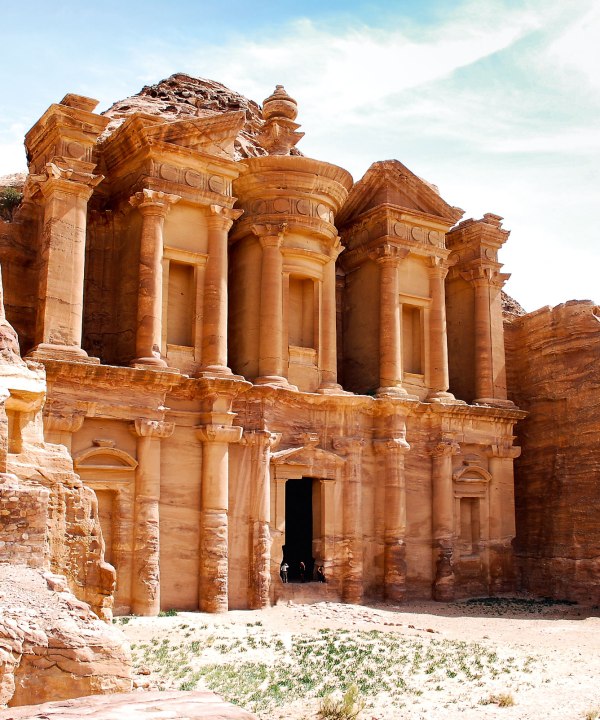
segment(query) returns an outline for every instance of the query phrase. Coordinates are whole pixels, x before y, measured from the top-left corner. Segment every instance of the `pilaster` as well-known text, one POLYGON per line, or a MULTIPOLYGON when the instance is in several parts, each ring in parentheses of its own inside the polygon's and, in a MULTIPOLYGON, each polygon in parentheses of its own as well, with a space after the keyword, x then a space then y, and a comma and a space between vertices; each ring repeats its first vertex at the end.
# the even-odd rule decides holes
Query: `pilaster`
POLYGON ((403 434, 396 437, 374 440, 374 448, 377 453, 383 456, 384 462, 385 513, 384 520, 384 598, 393 602, 400 602, 404 599, 406 590, 406 487, 404 467, 404 455, 410 448, 403 434))
POLYGON ((346 564, 343 572, 342 585, 342 595, 344 602, 361 604, 363 596, 363 540, 362 517, 362 491, 361 476, 362 454, 365 442, 362 438, 333 438, 333 449, 346 455, 343 501, 343 517, 344 539, 346 550, 346 564))
POLYGON ((47 163, 44 174, 34 178, 44 200, 44 218, 40 245, 38 299, 38 311, 36 325, 36 345, 29 355, 36 359, 63 359, 98 363, 98 359, 90 359, 81 346, 82 337, 84 277, 87 216, 87 204, 95 186, 103 180, 103 176, 63 169, 52 163, 47 163))
POLYGON ((455 402, 454 394, 448 392, 449 386, 449 372, 444 281, 448 271, 443 259, 436 256, 430 256, 429 272, 431 299, 431 305, 429 317, 429 389, 428 400, 441 403, 455 402))
POLYGON ((236 413, 226 412, 204 413, 205 424, 196 428, 197 436, 202 443, 200 534, 200 565, 199 610, 206 612, 226 612, 228 608, 228 503, 229 483, 228 479, 229 457, 228 443, 240 442, 243 428, 231 425, 236 413))
POLYGON ((281 435, 264 430, 245 431, 241 442, 249 448, 252 455, 252 467, 249 516, 251 530, 250 551, 250 607, 254 610, 270 606, 271 560, 271 537, 270 530, 271 514, 270 510, 271 500, 270 455, 281 439, 281 435))
POLYGON ((451 439, 443 439, 430 450, 432 458, 432 515, 434 576, 433 589, 433 598, 438 601, 451 601, 454 597, 454 588, 455 578, 453 566, 454 545, 453 488, 452 457, 461 451, 459 444, 451 439))
POLYGON ((137 418, 132 425, 132 432, 137 436, 137 455, 138 465, 136 469, 134 515, 134 546, 131 609, 133 614, 139 615, 156 616, 160 610, 160 519, 159 515, 161 464, 161 439, 170 437, 174 430, 174 424, 162 421, 143 418, 137 418))
POLYGON ((336 322, 337 318, 336 297, 336 260, 338 256, 344 249, 338 236, 335 246, 330 250, 330 259, 325 266, 323 272, 324 278, 323 282, 322 305, 320 309, 321 343, 319 350, 319 365, 321 381, 317 392, 327 394, 338 394, 343 391, 341 386, 337 382, 337 327, 336 322))

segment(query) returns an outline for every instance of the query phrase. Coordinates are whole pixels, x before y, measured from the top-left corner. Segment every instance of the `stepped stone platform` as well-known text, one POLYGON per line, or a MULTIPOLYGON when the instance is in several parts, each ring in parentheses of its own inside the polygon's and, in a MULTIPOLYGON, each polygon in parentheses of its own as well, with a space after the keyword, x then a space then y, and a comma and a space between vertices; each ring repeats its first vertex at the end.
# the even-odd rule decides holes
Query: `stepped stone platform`
POLYGON ((279 582, 275 588, 275 604, 279 603, 292 602, 300 604, 311 604, 321 602, 341 602, 341 596, 338 588, 333 585, 328 583, 310 582, 305 583, 295 582, 284 584, 279 582))

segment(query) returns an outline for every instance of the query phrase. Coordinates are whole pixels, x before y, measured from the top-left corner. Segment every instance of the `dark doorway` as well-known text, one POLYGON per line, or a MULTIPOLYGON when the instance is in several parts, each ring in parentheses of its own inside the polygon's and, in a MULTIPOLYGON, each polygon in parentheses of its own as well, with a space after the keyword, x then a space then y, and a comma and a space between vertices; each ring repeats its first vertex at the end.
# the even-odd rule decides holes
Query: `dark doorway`
POLYGON ((285 488, 285 544, 283 548, 284 558, 289 566, 288 576, 290 581, 311 581, 313 576, 313 569, 314 561, 312 555, 313 527, 313 478, 308 478, 287 480, 285 488), (304 579, 301 570, 300 562, 305 564, 304 579))

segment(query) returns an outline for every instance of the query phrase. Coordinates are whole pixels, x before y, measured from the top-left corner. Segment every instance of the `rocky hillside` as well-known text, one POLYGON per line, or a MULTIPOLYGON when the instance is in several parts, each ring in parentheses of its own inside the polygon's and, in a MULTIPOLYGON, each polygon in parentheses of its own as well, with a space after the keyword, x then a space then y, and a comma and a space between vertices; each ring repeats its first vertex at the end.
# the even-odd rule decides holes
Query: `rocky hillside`
MULTIPOLYGON (((193 77, 179 72, 151 86, 146 86, 137 94, 115 103, 103 114, 113 119, 107 128, 106 133, 110 134, 122 123, 127 116, 135 112, 140 112, 163 117, 168 120, 187 119, 195 117, 206 117, 222 113, 243 110, 246 114, 246 122, 235 143, 236 159, 266 155, 266 150, 259 144, 258 131, 264 123, 259 105, 253 101, 215 81, 193 77)), ((302 155, 298 150, 292 149, 291 154, 302 155)))

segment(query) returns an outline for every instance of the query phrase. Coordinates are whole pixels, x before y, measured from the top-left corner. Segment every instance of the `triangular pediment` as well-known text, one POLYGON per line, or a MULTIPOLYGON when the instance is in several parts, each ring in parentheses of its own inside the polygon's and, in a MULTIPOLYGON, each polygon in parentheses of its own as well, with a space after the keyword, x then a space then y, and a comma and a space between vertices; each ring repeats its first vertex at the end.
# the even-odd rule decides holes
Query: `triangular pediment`
POLYGON ((285 449, 274 453, 271 457, 272 464, 276 466, 297 467, 300 471, 299 475, 304 475, 321 478, 335 478, 340 468, 344 466, 345 460, 341 457, 335 454, 317 447, 312 444, 285 449))
POLYGON ((397 160, 375 162, 353 187, 346 202, 337 217, 337 225, 338 229, 351 224, 370 211, 382 205, 393 206, 406 212, 438 218, 451 225, 457 222, 465 212, 461 209, 451 206, 442 199, 436 188, 417 176, 397 160))

